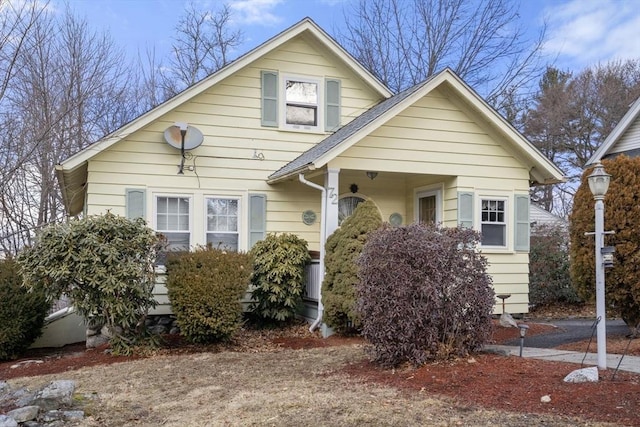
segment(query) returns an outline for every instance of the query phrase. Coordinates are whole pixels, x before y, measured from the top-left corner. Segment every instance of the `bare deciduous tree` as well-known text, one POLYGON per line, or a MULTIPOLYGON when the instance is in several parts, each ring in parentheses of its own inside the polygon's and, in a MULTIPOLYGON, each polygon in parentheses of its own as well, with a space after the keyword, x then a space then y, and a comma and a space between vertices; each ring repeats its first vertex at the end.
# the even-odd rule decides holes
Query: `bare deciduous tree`
POLYGON ((553 187, 534 189, 533 199, 539 202, 546 208, 566 217, 571 210, 573 196, 578 186, 583 167, 610 133, 628 109, 630 104, 640 95, 640 62, 636 60, 610 62, 590 67, 575 75, 552 68, 548 68, 540 83, 538 94, 534 97, 535 103, 525 114, 523 132, 543 153, 562 168, 568 179, 567 183, 553 187))
POLYGON ((345 15, 345 29, 338 37, 352 54, 393 91, 397 92, 421 81, 446 67, 450 67, 468 83, 485 96, 494 107, 501 109, 507 95, 539 78, 545 68, 540 63, 541 49, 544 38, 544 27, 536 40, 528 40, 521 25, 517 3, 507 0, 359 0, 345 15))
POLYGON ((170 97, 226 65, 232 58, 233 50, 243 42, 243 35, 241 30, 232 30, 231 23, 232 14, 231 9, 228 5, 224 5, 216 11, 209 11, 196 8, 195 4, 190 4, 176 26, 176 35, 172 49, 172 55, 169 61, 168 67, 161 68, 162 81, 165 98, 170 97))
POLYGON ((11 175, 4 174, 0 201, 0 245, 5 252, 14 253, 26 244, 40 226, 63 219, 64 213, 54 170, 56 164, 133 117, 137 112, 125 101, 129 98, 127 74, 121 52, 116 50, 108 36, 90 32, 85 21, 72 15, 69 10, 62 14, 53 14, 43 9, 31 24, 15 57, 14 71, 8 80, 0 111, 0 127, 3 139, 2 153, 13 160, 11 175))

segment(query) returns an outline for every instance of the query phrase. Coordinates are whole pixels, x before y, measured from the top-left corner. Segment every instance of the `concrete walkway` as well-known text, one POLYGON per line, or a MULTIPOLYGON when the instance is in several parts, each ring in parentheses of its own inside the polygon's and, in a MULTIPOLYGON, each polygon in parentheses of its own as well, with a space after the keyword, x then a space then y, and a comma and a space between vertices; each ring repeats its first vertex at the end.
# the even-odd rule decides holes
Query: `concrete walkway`
MULTIPOLYGON (((585 358, 585 353, 580 352, 542 348, 525 347, 523 349, 523 357, 580 364, 584 362, 584 367, 597 366, 597 354, 588 352, 585 358)), ((607 354, 607 371, 613 372, 620 362, 619 370, 632 372, 640 374, 640 357, 636 356, 625 356, 614 354, 607 354), (620 363, 621 357, 623 361, 620 363)), ((520 348, 516 346, 494 345, 485 345, 485 351, 516 356, 519 356, 520 348)))

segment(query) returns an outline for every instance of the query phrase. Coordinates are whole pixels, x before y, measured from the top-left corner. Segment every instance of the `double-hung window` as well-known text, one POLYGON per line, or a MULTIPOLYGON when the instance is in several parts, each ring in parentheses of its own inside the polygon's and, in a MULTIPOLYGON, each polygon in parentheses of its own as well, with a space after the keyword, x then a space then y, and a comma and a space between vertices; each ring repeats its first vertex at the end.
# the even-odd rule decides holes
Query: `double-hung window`
POLYGON ((239 247, 239 229, 238 225, 239 219, 239 200, 235 198, 226 198, 208 197, 206 200, 206 242, 216 248, 237 251, 239 247))
POLYGON ((169 251, 188 251, 190 248, 190 199, 186 197, 166 196, 158 196, 156 199, 156 230, 161 233, 166 237, 169 251))
POLYGON ((288 75, 281 75, 276 71, 262 70, 261 75, 261 126, 299 131, 322 132, 333 132, 340 128, 341 122, 341 83, 339 79, 326 77, 307 77, 288 75))
POLYGON ((309 128, 310 129, 319 127, 320 120, 319 116, 320 112, 319 106, 320 96, 320 83, 316 81, 298 78, 284 78, 284 99, 285 103, 284 107, 285 111, 284 117, 285 121, 285 126, 309 128))
POLYGON ((506 212, 507 204, 506 200, 483 198, 481 201, 481 228, 482 238, 481 242, 483 246, 507 247, 507 233, 506 212))

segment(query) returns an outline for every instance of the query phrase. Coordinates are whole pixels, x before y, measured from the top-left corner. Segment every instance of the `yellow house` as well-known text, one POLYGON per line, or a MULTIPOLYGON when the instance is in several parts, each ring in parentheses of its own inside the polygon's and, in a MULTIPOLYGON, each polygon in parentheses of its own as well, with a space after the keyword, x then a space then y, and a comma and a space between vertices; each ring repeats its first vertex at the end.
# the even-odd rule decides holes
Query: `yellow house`
MULTIPOLYGON (((509 313, 528 312, 529 185, 554 183, 563 180, 562 173, 453 72, 448 69, 395 96, 310 19, 306 18, 215 73, 61 163, 56 169, 69 215, 111 213, 144 218, 150 226, 167 236, 172 247, 181 248, 211 243, 245 251, 268 232, 292 232, 309 241, 310 249, 323 253, 323 242, 362 199, 374 201, 384 220, 399 225, 420 221, 436 221, 448 226, 464 225, 483 232, 481 251, 488 259, 496 293, 512 295, 506 302, 509 313)), ((308 298, 319 300, 320 320, 322 307, 318 289, 308 288, 308 298)), ((322 275, 322 259, 315 269, 322 275)))

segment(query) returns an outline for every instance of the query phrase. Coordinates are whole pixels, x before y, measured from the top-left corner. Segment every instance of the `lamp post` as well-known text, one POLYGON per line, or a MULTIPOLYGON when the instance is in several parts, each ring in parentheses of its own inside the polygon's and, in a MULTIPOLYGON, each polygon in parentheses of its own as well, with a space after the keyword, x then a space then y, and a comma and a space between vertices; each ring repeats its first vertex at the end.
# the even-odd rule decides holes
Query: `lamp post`
POLYGON ((588 178, 589 187, 595 199, 595 268, 596 288, 596 314, 598 319, 597 330, 597 363, 599 369, 606 369, 606 318, 605 295, 605 280, 603 256, 602 252, 604 236, 604 197, 608 189, 611 176, 605 172, 604 168, 599 161, 588 178))

